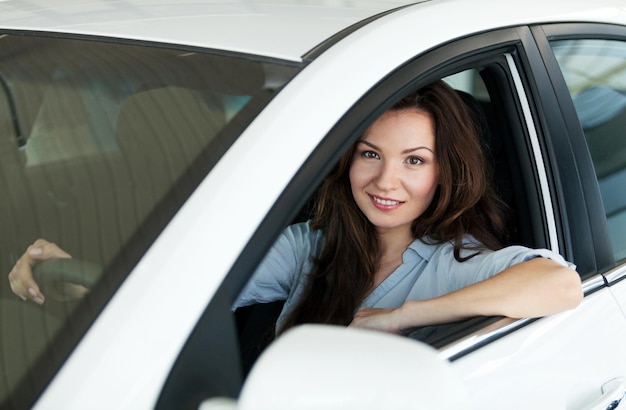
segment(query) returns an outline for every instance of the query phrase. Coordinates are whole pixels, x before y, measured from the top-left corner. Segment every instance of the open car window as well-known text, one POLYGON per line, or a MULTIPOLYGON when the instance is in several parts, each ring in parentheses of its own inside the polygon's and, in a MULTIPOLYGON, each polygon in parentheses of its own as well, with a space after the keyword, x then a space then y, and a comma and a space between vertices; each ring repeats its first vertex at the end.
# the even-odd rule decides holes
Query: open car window
MULTIPOLYGON (((545 247, 548 241, 543 234, 543 218, 539 215, 532 215, 531 210, 541 207, 541 200, 533 183, 528 177, 534 167, 526 140, 528 133, 523 127, 522 114, 516 111, 516 91, 503 80, 502 56, 495 56, 492 63, 475 68, 464 69, 442 77, 461 97, 469 109, 479 131, 487 159, 492 184, 506 205, 505 214, 509 230, 505 245, 519 244, 534 247, 545 247)), ((238 308, 236 314, 244 372, 249 371, 258 356, 273 339, 276 319, 283 309, 283 300, 238 308)), ((464 322, 419 328, 408 333, 408 337, 425 342, 437 348, 443 348, 467 334, 497 321, 502 318, 475 318, 464 322)), ((316 196, 312 196, 292 223, 302 222, 310 218, 316 196)))

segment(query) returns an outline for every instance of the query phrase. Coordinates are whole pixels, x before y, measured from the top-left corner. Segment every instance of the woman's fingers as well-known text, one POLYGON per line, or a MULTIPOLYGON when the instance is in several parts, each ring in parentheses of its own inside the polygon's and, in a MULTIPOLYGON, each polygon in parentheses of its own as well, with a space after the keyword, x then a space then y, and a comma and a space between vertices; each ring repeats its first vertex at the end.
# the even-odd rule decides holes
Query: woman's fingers
POLYGON ((28 272, 23 272, 24 268, 23 265, 25 265, 21 257, 13 267, 8 276, 11 288, 13 292, 24 300, 26 300, 28 294, 27 287, 29 282, 32 281, 32 274, 30 280, 28 277, 28 272))
POLYGON ((27 252, 30 257, 35 260, 43 260, 53 258, 71 258, 71 256, 57 245, 44 239, 37 239, 32 245, 28 247, 27 252))
POLYGON ((42 295, 37 284, 32 277, 32 267, 29 262, 29 258, 24 256, 18 260, 9 274, 9 279, 12 291, 24 300, 31 299, 37 303, 42 304, 44 300, 43 293, 42 295))
POLYGON ((54 258, 72 258, 69 254, 53 243, 42 239, 38 239, 31 245, 16 263, 9 274, 10 285, 13 292, 20 297, 25 300, 29 299, 39 304, 43 304, 45 299, 32 275, 32 267, 39 261, 54 258))

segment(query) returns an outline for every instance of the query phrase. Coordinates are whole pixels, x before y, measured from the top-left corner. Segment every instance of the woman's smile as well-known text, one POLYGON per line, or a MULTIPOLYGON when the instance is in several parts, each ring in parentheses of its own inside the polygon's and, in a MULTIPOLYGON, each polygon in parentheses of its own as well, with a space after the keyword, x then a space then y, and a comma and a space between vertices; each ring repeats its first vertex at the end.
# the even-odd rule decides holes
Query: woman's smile
POLYGON ((396 209, 405 202, 399 201, 387 198, 385 198, 369 194, 372 201, 377 208, 386 211, 388 211, 396 209))

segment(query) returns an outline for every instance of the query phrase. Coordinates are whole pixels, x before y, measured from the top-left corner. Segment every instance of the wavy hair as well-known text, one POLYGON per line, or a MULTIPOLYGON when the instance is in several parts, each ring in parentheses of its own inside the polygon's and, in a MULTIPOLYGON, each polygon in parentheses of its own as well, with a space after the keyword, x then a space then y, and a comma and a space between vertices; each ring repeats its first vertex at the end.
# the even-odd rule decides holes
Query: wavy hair
MULTIPOLYGON (((439 186, 431 204, 424 213, 412 223, 413 238, 426 238, 437 243, 450 242, 454 244, 454 257, 461 262, 470 258, 482 249, 499 249, 505 237, 504 206, 495 194, 490 183, 491 178, 478 131, 478 123, 474 121, 471 111, 458 93, 442 81, 437 81, 405 97, 389 109, 398 111, 419 109, 430 114, 435 127, 435 148, 439 171, 439 186), (481 243, 481 247, 465 245, 463 239, 469 234, 481 243), (461 257, 462 249, 474 250, 469 256, 461 257)), ((280 332, 302 323, 349 324, 358 308, 373 286, 381 255, 376 230, 357 205, 352 195, 349 172, 356 147, 355 143, 343 156, 324 181, 318 192, 311 227, 325 232, 325 243, 320 254, 314 261, 303 296, 283 322, 280 332)))

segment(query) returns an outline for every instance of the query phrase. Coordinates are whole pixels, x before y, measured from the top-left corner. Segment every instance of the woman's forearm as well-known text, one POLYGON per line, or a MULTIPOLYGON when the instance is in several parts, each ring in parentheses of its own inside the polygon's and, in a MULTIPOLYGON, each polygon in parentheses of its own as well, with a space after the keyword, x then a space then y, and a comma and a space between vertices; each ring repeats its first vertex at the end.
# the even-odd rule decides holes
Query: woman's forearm
POLYGON ((504 316, 516 318, 545 316, 574 308, 580 303, 583 295, 579 275, 573 270, 543 257, 534 259, 515 265, 488 279, 434 299, 419 301, 408 301, 395 312, 401 328, 405 329, 412 327, 451 322, 477 316, 504 316))

